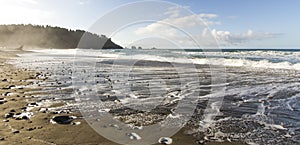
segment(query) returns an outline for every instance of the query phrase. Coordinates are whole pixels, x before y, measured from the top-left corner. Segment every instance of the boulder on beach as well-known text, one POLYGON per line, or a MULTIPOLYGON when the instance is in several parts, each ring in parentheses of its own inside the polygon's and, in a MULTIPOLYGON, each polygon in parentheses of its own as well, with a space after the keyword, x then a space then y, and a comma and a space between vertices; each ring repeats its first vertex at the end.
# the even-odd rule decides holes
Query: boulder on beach
POLYGON ((171 138, 167 137, 161 137, 158 141, 159 143, 167 145, 172 144, 173 140, 171 138))
POLYGON ((53 117, 50 121, 51 123, 56 124, 69 124, 73 121, 75 117, 73 116, 57 116, 53 117))

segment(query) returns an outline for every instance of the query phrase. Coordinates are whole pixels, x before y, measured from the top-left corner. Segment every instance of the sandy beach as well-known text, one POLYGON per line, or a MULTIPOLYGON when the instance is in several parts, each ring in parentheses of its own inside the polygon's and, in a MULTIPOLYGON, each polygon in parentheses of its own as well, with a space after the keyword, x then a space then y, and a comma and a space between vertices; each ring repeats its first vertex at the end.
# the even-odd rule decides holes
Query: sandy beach
MULTIPOLYGON (((23 86, 30 85, 34 79, 39 81, 43 81, 36 77, 38 75, 34 72, 22 69, 18 69, 11 65, 4 62, 12 57, 16 57, 15 54, 21 52, 13 51, 2 51, 0 60, 1 64, 0 70, 1 78, 0 86, 1 100, 4 100, 0 107, 1 113, 0 111, 1 120, 0 124, 1 128, 0 133, 0 144, 104 144, 102 145, 114 144, 99 135, 88 126, 83 119, 76 119, 76 121, 80 121, 81 125, 74 125, 70 124, 66 125, 54 124, 50 124, 50 119, 54 116, 59 116, 65 114, 55 114, 46 111, 44 112, 39 111, 41 107, 35 107, 29 112, 33 112, 33 116, 29 118, 25 118, 18 119, 13 117, 9 117, 5 114, 10 113, 15 114, 28 112, 24 110, 29 106, 28 104, 36 102, 38 100, 34 97, 40 94, 33 92, 38 90, 40 88, 14 88, 14 86, 23 86)), ((57 104, 51 104, 49 108, 64 105, 59 103, 57 104)), ((75 115, 80 118, 80 113, 76 113, 72 114, 66 114, 69 115, 75 115)))

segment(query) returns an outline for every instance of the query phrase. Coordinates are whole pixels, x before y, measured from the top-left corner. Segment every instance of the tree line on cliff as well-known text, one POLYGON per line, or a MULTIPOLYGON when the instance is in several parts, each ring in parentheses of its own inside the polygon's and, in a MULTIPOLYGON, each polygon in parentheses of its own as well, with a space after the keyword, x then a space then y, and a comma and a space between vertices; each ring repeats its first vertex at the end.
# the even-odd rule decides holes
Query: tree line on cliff
POLYGON ((20 24, 16 25, 0 25, 0 47, 19 47, 44 48, 77 48, 108 49, 122 49, 122 47, 112 42, 110 38, 108 38, 104 35, 100 35, 81 30, 72 30, 64 28, 48 26, 38 25, 33 25, 29 24, 27 25, 20 24))

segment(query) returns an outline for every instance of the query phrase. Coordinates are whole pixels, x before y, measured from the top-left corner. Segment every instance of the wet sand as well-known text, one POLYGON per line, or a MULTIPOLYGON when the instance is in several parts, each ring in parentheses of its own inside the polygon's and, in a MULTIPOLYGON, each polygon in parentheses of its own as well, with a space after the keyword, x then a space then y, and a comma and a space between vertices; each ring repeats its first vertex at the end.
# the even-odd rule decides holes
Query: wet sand
MULTIPOLYGON (((36 82, 47 81, 39 76, 43 75, 43 74, 23 69, 19 69, 11 65, 6 63, 6 60, 16 56, 15 53, 22 53, 18 50, 12 51, 0 50, 0 91, 1 97, 0 111, 0 144, 74 144, 88 144, 111 145, 117 144, 104 138, 97 133, 81 118, 81 114, 78 112, 68 112, 56 114, 56 113, 49 111, 41 111, 42 106, 37 106, 28 111, 30 104, 35 105, 38 99, 37 95, 48 95, 35 93, 42 88, 18 87, 15 86, 27 86, 36 82), (68 124, 53 124, 49 121, 55 116, 64 116, 62 115, 71 116, 75 116, 79 117, 72 122, 79 122, 82 123, 78 125, 68 124), (33 113, 33 116, 29 118, 25 117, 17 118, 18 117, 9 116, 9 112, 12 115, 17 115, 26 112, 33 113)), ((181 131, 172 137, 174 145, 188 145, 199 144, 195 138, 190 135, 186 135, 181 131)), ((239 143, 225 143, 211 142, 204 144, 213 145, 236 145, 239 143)), ((48 105, 47 108, 52 108, 65 105, 61 103, 56 103, 48 105)))

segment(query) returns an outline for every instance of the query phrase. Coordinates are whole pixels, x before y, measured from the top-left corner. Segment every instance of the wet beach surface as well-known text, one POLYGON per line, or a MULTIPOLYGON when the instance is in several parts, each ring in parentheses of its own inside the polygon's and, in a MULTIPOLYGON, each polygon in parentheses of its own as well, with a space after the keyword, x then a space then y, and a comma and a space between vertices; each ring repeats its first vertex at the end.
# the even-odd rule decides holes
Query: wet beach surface
MULTIPOLYGON (((23 102, 14 108, 6 107, 3 112, 2 116, 14 109, 16 113, 29 112, 15 109, 34 106, 31 112, 35 114, 29 119, 18 120, 14 117, 8 118, 9 122, 2 124, 19 124, 13 129, 17 129, 20 133, 12 133, 6 130, 9 135, 3 135, 5 141, 16 141, 28 144, 35 141, 42 141, 57 144, 67 143, 74 144, 87 144, 91 143, 112 144, 92 130, 85 121, 79 111, 84 105, 84 110, 92 110, 84 112, 84 117, 90 113, 98 115, 99 111, 112 114, 118 120, 136 126, 145 126, 157 123, 169 117, 178 116, 173 111, 184 96, 192 96, 197 96, 196 100, 188 100, 196 107, 191 118, 182 130, 172 137, 174 144, 219 144, 216 142, 224 142, 220 144, 254 143, 259 144, 298 144, 299 136, 299 76, 297 71, 268 69, 262 70, 255 70, 247 68, 226 67, 226 84, 213 84, 217 86, 226 86, 225 94, 211 94, 211 69, 206 65, 196 65, 197 72, 179 63, 177 68, 183 68, 182 73, 174 68, 174 64, 152 61, 138 61, 130 68, 129 79, 122 79, 124 74, 117 72, 127 72, 131 60, 123 60, 116 64, 110 57, 96 62, 96 68, 102 68, 95 71, 89 68, 91 61, 80 61, 79 67, 74 70, 72 61, 68 55, 54 56, 38 57, 38 60, 30 60, 26 57, 18 60, 17 68, 22 68, 20 74, 26 74, 25 68, 30 69, 27 76, 20 78, 12 78, 13 82, 25 80, 23 84, 12 83, 15 87, 3 82, 3 90, 5 100, 9 97, 4 90, 9 89, 14 96, 23 102), (50 122, 56 116, 75 116, 68 125, 54 124, 50 122), (26 100, 17 96, 20 88, 24 90, 19 92, 25 94, 26 100), (218 98, 215 103, 208 104, 211 97, 218 98), (215 106, 222 100, 220 108, 215 106), (111 69, 113 62, 117 69, 111 69), (204 114, 205 109, 212 113, 204 114), (99 105, 95 111, 92 106, 99 105), (85 74, 81 76, 76 75, 74 80, 74 74, 85 74), (19 134, 23 139, 17 138, 19 134), (27 86, 28 90, 24 91, 27 86), (123 86, 131 86, 126 88, 123 86)), ((5 68, 2 74, 9 79, 11 72, 18 70, 10 66, 11 70, 5 68)), ((1 107, 11 101, 4 102, 1 107)))

